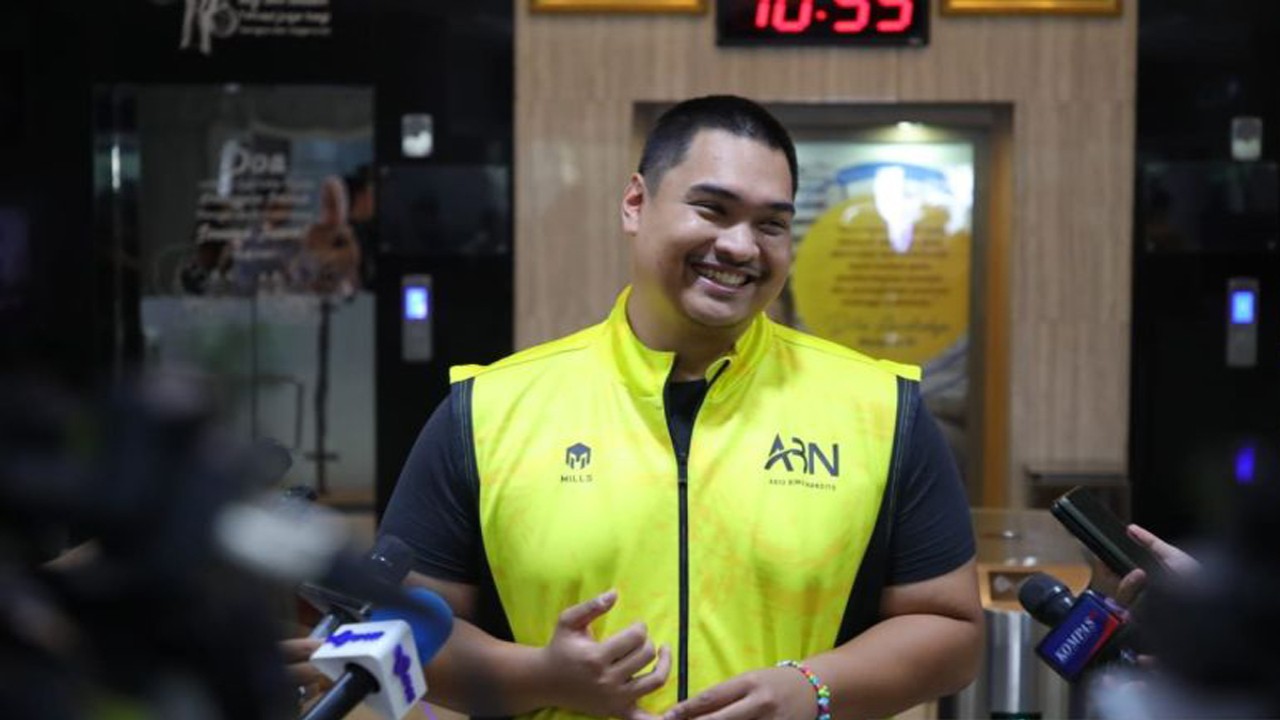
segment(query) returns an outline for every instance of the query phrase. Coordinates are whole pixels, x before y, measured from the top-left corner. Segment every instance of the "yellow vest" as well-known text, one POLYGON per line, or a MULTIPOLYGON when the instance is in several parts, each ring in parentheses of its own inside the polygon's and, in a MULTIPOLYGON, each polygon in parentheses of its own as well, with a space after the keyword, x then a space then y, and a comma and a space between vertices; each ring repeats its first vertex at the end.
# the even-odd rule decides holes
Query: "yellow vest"
MULTIPOLYGON (((919 369, 876 360, 758 317, 729 354, 708 369, 709 390, 696 416, 683 482, 664 413, 663 392, 675 355, 646 349, 633 334, 625 316, 626 290, 605 322, 489 365, 453 368, 452 378, 469 402, 483 544, 500 600, 516 642, 537 647, 549 642, 560 610, 616 587, 617 606, 591 626, 597 638, 609 637, 637 620, 645 622, 655 644, 669 643, 676 661, 669 683, 641 703, 655 713, 688 696, 742 672, 812 655, 842 643, 854 582, 877 523, 898 433, 899 407, 919 376, 919 369)), ((539 717, 574 717, 563 710, 544 710, 539 717)), ((869 578, 877 597, 880 578, 869 578)))

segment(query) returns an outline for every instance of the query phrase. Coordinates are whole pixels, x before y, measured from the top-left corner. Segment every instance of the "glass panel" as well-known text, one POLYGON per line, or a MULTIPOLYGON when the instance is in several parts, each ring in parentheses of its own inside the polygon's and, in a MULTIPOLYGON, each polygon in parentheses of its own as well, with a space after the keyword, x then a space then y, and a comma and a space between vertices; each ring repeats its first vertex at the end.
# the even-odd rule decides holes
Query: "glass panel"
POLYGON ((295 462, 285 481, 372 498, 374 459, 374 299, 370 291, 374 239, 372 91, 365 88, 309 86, 155 86, 112 89, 113 134, 98 139, 99 183, 111 186, 114 217, 135 218, 136 226, 115 224, 113 235, 131 234, 137 253, 146 359, 153 365, 196 367, 225 389, 229 422, 248 438, 272 438, 290 450, 295 462))
POLYGON ((1140 228, 1144 251, 1157 254, 1226 253, 1276 249, 1280 228, 1280 174, 1274 162, 1151 162, 1142 166, 1140 228))

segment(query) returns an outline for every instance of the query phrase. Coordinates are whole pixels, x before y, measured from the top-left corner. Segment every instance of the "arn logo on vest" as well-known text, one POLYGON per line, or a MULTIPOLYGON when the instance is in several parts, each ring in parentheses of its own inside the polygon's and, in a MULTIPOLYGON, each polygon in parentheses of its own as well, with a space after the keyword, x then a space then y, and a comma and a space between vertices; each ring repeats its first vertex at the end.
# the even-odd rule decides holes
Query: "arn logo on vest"
MULTIPOLYGON (((571 471, 582 471, 590 466, 592 459, 592 451, 590 447, 582 443, 578 442, 566 448, 564 464, 571 471)), ((571 472, 561 474, 560 479, 561 483, 588 483, 593 482, 593 476, 589 473, 571 472)))
POLYGON ((770 478, 769 483, 773 485, 790 486, 801 486, 813 489, 834 490, 836 484, 811 479, 821 468, 830 478, 837 478, 839 474, 839 444, 834 442, 828 455, 817 443, 807 442, 792 436, 789 444, 784 443, 780 434, 776 434, 770 450, 768 458, 764 467, 766 471, 774 470, 780 465, 789 473, 803 473, 811 478, 770 478))

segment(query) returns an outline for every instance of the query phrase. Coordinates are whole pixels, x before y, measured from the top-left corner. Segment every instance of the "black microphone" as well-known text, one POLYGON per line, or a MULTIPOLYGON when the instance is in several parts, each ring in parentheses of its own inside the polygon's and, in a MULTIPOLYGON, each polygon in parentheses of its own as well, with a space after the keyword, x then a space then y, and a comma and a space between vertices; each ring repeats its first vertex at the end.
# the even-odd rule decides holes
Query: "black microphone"
POLYGON ((1110 598, 1087 589, 1075 598, 1064 583, 1044 573, 1036 573, 1025 580, 1019 591, 1019 601, 1032 617, 1051 629, 1036 648, 1036 652, 1057 674, 1074 683, 1087 670, 1106 663, 1136 664, 1137 652, 1132 649, 1133 629, 1128 611, 1110 598))
MULTIPOLYGON (((324 610, 325 614, 308 636, 312 639, 325 639, 340 625, 362 621, 368 618, 377 598, 357 597, 333 588, 314 583, 305 582, 299 586, 299 593, 318 609, 324 610)), ((393 535, 384 535, 379 538, 370 552, 362 560, 358 569, 370 584, 393 588, 398 587, 410 570, 413 556, 412 551, 404 541, 393 535)))

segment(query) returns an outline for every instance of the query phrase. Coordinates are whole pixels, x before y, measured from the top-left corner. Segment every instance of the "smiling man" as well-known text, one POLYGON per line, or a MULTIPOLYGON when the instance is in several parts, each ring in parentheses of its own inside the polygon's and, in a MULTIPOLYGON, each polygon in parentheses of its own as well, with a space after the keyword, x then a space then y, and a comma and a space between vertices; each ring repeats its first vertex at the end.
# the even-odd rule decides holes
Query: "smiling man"
POLYGON ((742 98, 716 95, 682 102, 660 117, 621 199, 621 226, 630 243, 632 281, 603 323, 486 366, 454 369, 452 394, 429 419, 404 468, 381 528, 413 545, 417 556, 411 580, 439 591, 461 619, 448 644, 427 670, 435 701, 474 715, 578 716, 821 720, 888 715, 965 686, 975 675, 982 634, 967 502, 946 444, 918 398, 919 369, 882 362, 771 322, 763 311, 781 293, 793 257, 790 230, 797 179, 794 147, 785 129, 763 107, 742 98))

